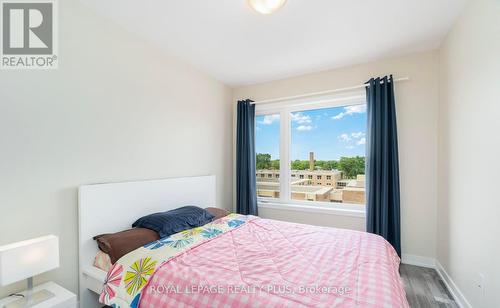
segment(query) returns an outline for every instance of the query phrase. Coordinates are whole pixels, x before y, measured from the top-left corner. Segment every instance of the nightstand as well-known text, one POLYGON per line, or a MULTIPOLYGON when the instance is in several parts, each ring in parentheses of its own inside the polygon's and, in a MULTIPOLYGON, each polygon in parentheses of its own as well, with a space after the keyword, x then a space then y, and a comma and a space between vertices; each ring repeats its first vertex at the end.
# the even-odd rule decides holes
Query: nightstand
MULTIPOLYGON (((53 282, 48 282, 34 287, 34 292, 35 292, 41 289, 46 289, 54 294, 54 296, 41 303, 29 307, 32 308, 77 308, 77 302, 76 295, 55 283, 53 282)), ((11 296, 0 300, 0 308, 4 308, 4 306, 17 300, 21 297, 11 296)), ((25 295, 26 291, 19 293, 25 295)))

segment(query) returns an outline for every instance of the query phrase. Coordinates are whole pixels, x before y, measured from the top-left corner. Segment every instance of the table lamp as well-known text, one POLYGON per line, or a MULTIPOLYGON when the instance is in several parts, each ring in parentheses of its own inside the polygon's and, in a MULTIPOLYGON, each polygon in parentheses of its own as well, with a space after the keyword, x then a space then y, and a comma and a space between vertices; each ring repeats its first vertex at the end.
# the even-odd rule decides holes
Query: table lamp
POLYGON ((57 236, 53 235, 49 235, 28 240, 0 246, 0 286, 4 286, 22 280, 27 279, 27 291, 25 297, 3 306, 7 308, 20 307, 29 307, 42 302, 54 296, 53 292, 43 289, 33 293, 33 277, 53 269, 59 267, 59 241, 57 236))

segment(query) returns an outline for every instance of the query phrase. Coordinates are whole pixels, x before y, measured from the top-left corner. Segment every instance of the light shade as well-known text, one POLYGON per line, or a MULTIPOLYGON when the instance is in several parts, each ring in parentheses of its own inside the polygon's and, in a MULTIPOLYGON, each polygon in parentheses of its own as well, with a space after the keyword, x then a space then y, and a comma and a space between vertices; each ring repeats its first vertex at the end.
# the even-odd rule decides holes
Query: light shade
POLYGON ((247 0, 249 5, 255 10, 260 13, 263 14, 270 14, 274 12, 280 8, 285 4, 287 0, 247 0))
POLYGON ((21 280, 26 279, 59 267, 59 244, 58 237, 53 235, 49 235, 33 239, 0 246, 0 285, 4 286, 21 280))

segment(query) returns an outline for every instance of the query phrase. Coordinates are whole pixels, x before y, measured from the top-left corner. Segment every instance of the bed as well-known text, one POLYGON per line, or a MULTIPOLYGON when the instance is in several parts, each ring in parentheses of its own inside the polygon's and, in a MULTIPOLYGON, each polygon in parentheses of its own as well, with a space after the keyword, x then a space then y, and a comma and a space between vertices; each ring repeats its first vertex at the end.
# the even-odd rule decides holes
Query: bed
POLYGON ((234 214, 216 220, 199 228, 184 231, 154 242, 129 253, 118 260, 108 273, 91 265, 98 248, 92 238, 96 234, 125 230, 137 218, 147 214, 193 204, 203 207, 215 207, 215 176, 198 177, 112 184, 87 185, 80 188, 79 218, 80 222, 80 297, 81 307, 98 307, 99 296, 102 303, 119 307, 343 307, 408 307, 404 290, 398 271, 399 259, 393 248, 381 237, 363 232, 298 224, 234 214))

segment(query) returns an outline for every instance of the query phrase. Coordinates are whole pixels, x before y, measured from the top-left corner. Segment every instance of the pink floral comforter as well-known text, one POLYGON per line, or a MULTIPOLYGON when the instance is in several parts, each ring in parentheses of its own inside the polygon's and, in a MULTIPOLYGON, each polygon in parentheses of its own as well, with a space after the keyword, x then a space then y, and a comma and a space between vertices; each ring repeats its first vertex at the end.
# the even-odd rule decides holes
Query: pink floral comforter
POLYGON ((409 307, 398 271, 399 259, 391 245, 381 237, 368 233, 346 230, 290 223, 267 219, 255 218, 228 232, 222 234, 184 252, 166 262, 157 269, 142 292, 139 307, 146 307, 409 307))

